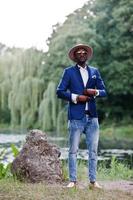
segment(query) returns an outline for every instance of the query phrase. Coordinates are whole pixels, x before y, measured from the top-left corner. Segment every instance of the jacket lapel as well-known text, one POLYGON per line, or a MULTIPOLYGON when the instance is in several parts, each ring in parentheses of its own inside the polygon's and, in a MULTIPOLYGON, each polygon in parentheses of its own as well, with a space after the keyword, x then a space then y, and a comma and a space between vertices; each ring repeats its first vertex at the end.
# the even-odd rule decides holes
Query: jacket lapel
POLYGON ((75 65, 75 67, 77 75, 78 78, 80 83, 81 83, 82 87, 85 88, 84 85, 82 77, 79 69, 78 65, 75 65))
POLYGON ((91 80, 91 71, 89 66, 87 66, 88 76, 89 76, 86 86, 86 88, 88 88, 90 84, 91 80))

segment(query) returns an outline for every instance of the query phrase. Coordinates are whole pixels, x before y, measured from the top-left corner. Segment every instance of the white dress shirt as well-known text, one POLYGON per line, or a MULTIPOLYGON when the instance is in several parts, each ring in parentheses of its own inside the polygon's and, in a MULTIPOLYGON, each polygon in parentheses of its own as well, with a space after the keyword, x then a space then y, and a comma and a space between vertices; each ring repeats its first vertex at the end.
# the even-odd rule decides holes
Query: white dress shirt
MULTIPOLYGON (((78 65, 81 75, 84 85, 85 88, 87 83, 87 82, 89 78, 88 69, 87 71, 87 66, 84 67, 84 68, 78 65)), ((72 100, 76 105, 77 101, 78 100, 76 100, 78 95, 80 94, 73 94, 72 92, 72 100)), ((88 102, 86 102, 86 105, 85 110, 88 110, 88 102)), ((99 94, 99 92, 97 89, 97 95, 96 96, 100 95, 99 94)))
MULTIPOLYGON (((89 76, 87 68, 87 66, 84 67, 84 68, 78 65, 81 75, 84 85, 85 88, 89 77, 89 76)), ((76 99, 78 95, 79 94, 73 94, 72 92, 72 101, 75 103, 77 103, 76 99)), ((88 110, 88 103, 86 103, 86 107, 85 110, 88 110)))

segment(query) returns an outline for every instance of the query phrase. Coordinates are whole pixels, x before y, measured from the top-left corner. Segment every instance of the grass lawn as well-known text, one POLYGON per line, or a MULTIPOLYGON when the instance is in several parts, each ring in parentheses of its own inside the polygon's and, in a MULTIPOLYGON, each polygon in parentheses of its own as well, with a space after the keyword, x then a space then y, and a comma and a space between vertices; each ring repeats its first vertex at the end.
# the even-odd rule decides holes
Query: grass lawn
MULTIPOLYGON (((0 200, 132 200, 133 198, 133 193, 129 192, 131 191, 132 184, 130 187, 130 190, 125 190, 125 186, 123 190, 122 191, 122 187, 120 184, 120 189, 115 189, 119 187, 108 187, 110 188, 104 187, 105 189, 99 191, 97 190, 93 191, 89 189, 88 185, 87 176, 87 168, 85 163, 83 162, 79 162, 78 165, 78 181, 79 183, 77 187, 73 189, 69 189, 65 187, 68 181, 68 177, 67 162, 63 163, 63 170, 64 180, 63 184, 59 185, 60 184, 55 184, 49 185, 45 183, 38 183, 34 184, 28 183, 23 183, 13 179, 13 177, 4 178, 0 180, 0 200), (84 187, 79 187, 81 182, 81 186, 84 185, 82 186, 84 187)), ((99 166, 98 171, 97 178, 99 182, 103 181, 105 187, 108 183, 109 185, 109 179, 114 185, 116 180, 126 180, 131 181, 131 180, 133 176, 133 171, 124 165, 120 163, 119 164, 115 158, 113 158, 111 163, 111 167, 108 169, 103 165, 104 166, 99 166)))
POLYGON ((130 139, 128 140, 132 139, 133 141, 133 134, 132 136, 133 130, 133 125, 131 124, 119 125, 121 124, 115 125, 117 124, 106 125, 102 124, 104 125, 101 125, 101 136, 104 137, 108 137, 110 139, 114 139, 112 138, 119 139, 130 139))
POLYGON ((116 191, 109 190, 93 191, 88 189, 88 187, 87 187, 83 189, 75 188, 77 189, 69 189, 65 187, 58 185, 47 185, 42 183, 34 184, 30 184, 22 183, 8 179, 2 179, 4 180, 0 180, 0 200, 132 200, 133 198, 130 193, 122 191, 120 191, 114 190, 116 191))

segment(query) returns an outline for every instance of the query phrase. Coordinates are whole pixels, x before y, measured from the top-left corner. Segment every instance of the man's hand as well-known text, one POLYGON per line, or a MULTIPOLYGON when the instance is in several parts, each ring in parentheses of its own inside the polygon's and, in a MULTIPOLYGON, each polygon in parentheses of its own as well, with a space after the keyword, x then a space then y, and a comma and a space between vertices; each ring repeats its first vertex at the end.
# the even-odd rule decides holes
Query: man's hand
POLYGON ((77 102, 85 102, 89 101, 90 97, 84 95, 81 95, 77 96, 77 100, 76 98, 77 102))
POLYGON ((92 96, 96 96, 97 94, 97 90, 95 89, 85 89, 83 93, 85 95, 92 97, 92 96))

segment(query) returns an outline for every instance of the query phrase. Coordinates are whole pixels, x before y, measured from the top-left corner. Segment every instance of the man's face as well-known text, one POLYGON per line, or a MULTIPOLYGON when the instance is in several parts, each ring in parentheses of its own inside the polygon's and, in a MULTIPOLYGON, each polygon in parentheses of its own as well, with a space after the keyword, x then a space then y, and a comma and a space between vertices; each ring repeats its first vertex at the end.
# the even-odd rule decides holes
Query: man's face
POLYGON ((76 51, 75 52, 75 56, 77 63, 85 63, 86 62, 88 58, 88 54, 86 50, 82 48, 81 48, 76 51))

